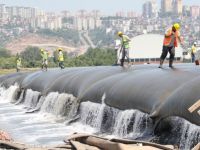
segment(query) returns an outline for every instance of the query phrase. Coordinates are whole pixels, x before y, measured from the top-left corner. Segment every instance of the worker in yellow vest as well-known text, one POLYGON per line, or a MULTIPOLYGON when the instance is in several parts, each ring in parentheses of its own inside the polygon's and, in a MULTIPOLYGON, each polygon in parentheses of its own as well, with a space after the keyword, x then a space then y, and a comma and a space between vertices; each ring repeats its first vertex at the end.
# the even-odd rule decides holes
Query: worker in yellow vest
POLYGON ((61 48, 59 48, 57 49, 58 53, 58 57, 59 67, 62 69, 64 69, 64 56, 62 51, 64 50, 61 48))
POLYGON ((48 65, 48 52, 45 50, 44 49, 40 49, 40 53, 42 58, 42 70, 47 71, 48 65))
POLYGON ((124 64, 125 58, 126 57, 128 61, 128 63, 130 63, 129 52, 130 45, 129 44, 131 40, 130 39, 126 34, 125 36, 122 32, 118 32, 118 35, 121 39, 121 51, 120 52, 122 53, 122 57, 120 61, 121 61, 121 65, 123 68, 124 64))
POLYGON ((191 49, 191 53, 192 63, 196 62, 195 61, 195 55, 197 51, 197 42, 194 42, 194 43, 191 49))
POLYGON ((179 29, 180 31, 180 25, 177 23, 175 23, 171 28, 167 29, 167 32, 166 30, 165 35, 163 43, 163 48, 162 53, 160 59, 160 63, 159 68, 162 68, 163 63, 169 51, 170 55, 169 62, 169 67, 173 68, 173 63, 175 55, 175 47, 178 47, 178 42, 183 43, 182 38, 181 40, 179 29))
POLYGON ((20 71, 22 64, 21 58, 18 56, 17 55, 16 64, 16 71, 19 72, 20 72, 20 71))

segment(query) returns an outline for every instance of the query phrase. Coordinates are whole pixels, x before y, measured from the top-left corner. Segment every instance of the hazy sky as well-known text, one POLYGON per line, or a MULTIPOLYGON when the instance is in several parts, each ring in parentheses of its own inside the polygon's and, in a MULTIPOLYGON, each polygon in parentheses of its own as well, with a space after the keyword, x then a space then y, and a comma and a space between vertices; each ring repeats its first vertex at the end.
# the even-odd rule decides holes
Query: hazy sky
MULTIPOLYGON (((79 9, 84 9, 88 10, 97 9, 101 10, 103 12, 111 13, 116 11, 119 10, 123 10, 125 11, 130 10, 141 11, 142 5, 146 0, 0 0, 0 3, 11 5, 23 6, 36 7, 43 9, 47 11, 53 11, 66 10, 75 11, 79 9)), ((200 0, 183 0, 184 5, 185 4, 192 5, 200 5, 200 0)), ((159 4, 160 6, 160 0, 157 0, 159 4)))

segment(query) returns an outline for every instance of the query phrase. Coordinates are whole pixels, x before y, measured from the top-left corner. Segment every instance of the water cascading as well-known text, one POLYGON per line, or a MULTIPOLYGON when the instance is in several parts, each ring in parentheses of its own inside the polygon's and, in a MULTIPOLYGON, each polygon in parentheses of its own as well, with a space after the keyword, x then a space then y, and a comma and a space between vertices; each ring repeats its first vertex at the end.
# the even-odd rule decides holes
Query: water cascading
POLYGON ((180 139, 180 148, 185 149, 190 149, 195 146, 196 142, 197 144, 199 140, 200 142, 200 128, 193 124, 192 124, 185 120, 180 120, 182 121, 181 126, 181 130, 180 132, 182 133, 180 139))
POLYGON ((30 89, 29 88, 26 92, 23 105, 28 109, 32 109, 36 107, 39 99, 40 93, 41 92, 33 91, 30 89))
POLYGON ((1 90, 1 97, 2 101, 6 101, 9 100, 9 102, 13 102, 15 100, 18 93, 19 88, 20 87, 16 84, 11 86, 7 89, 6 89, 3 87, 2 86, 0 92, 1 90))
POLYGON ((128 138, 135 139, 150 131, 150 127, 152 126, 152 122, 149 119, 148 115, 139 111, 135 110, 131 110, 121 111, 117 109, 109 107, 104 104, 99 104, 88 102, 83 102, 80 107, 80 111, 81 121, 84 124, 91 125, 92 127, 97 128, 99 132, 106 132, 122 138, 128 138), (105 125, 107 123, 110 125, 105 125), (106 126, 106 128, 104 127, 102 126, 106 126))
POLYGON ((72 107, 73 102, 76 98, 69 94, 60 94, 58 92, 54 92, 50 93, 46 96, 44 101, 41 107, 41 112, 49 113, 59 117, 66 116, 66 115, 70 113, 69 112, 71 109, 71 105, 72 107))
MULTIPOLYGON (((153 125, 152 121, 147 114, 141 112, 137 110, 128 110, 122 111, 108 106, 103 102, 100 104, 89 102, 81 102, 79 111, 80 117, 80 123, 83 125, 81 126, 88 125, 95 129, 94 131, 98 134, 114 135, 116 137, 132 139, 143 139, 143 137, 148 136, 153 134, 153 125)), ((74 102, 78 100, 72 94, 59 94, 58 92, 54 92, 50 93, 46 96, 40 96, 40 92, 29 90, 25 90, 27 91, 22 91, 20 96, 18 100, 23 101, 24 106, 30 109, 40 110, 40 113, 47 113, 56 116, 56 118, 63 117, 67 119, 69 115, 74 108, 74 102)), ((165 139, 169 139, 163 144, 174 144, 169 140, 175 138, 181 149, 189 149, 193 146, 200 141, 200 131, 199 127, 188 122, 182 119, 182 120, 176 118, 173 122, 173 127, 170 134, 164 135, 165 139)), ((44 130, 45 134, 37 137, 35 134, 31 134, 40 142, 48 139, 47 136, 51 136, 47 133, 53 131, 54 131, 55 125, 40 124, 37 119, 28 120, 22 118, 27 118, 29 114, 15 114, 19 115, 22 120, 21 123, 23 125, 27 125, 29 126, 15 127, 18 131, 26 132, 34 128, 39 131, 35 131, 38 135, 38 132, 44 130)), ((8 103, 14 101, 19 88, 16 84, 15 86, 11 86, 7 89, 0 87, 0 92, 1 102, 6 102, 8 103)), ((61 128, 60 137, 65 133, 62 133, 62 128, 65 128, 64 123, 67 120, 62 120, 63 124, 61 128)), ((88 129, 88 132, 92 131, 91 129, 88 129)), ((29 142, 35 142, 30 140, 29 142)), ((58 134, 54 136, 58 136, 58 134)), ((51 138, 54 139, 54 137, 51 138)))

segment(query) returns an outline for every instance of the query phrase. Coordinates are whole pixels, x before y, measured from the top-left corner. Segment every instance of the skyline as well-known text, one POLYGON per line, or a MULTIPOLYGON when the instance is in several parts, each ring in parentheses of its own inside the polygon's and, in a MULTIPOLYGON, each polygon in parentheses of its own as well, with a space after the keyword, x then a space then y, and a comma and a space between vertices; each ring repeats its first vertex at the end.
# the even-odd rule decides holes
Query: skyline
MULTIPOLYGON (((9 6, 16 6, 35 7, 40 8, 46 11, 52 11, 59 12, 63 10, 76 11, 82 9, 88 10, 88 11, 96 9, 101 11, 104 13, 114 13, 117 11, 131 11, 142 12, 142 5, 146 0, 125 0, 121 1, 111 0, 103 0, 99 1, 93 0, 83 0, 86 2, 82 3, 80 2, 82 1, 80 0, 72 0, 74 1, 68 0, 25 0, 27 1, 21 0, 15 0, 13 3, 13 0, 0 0, 1 5, 2 4, 5 4, 9 6), (80 5, 76 5, 80 3, 80 5), (59 3, 57 2, 60 1, 59 3)), ((183 4, 186 5, 200 5, 200 1, 198 0, 183 0, 183 4)), ((160 0, 157 0, 158 6, 160 6, 160 0)))

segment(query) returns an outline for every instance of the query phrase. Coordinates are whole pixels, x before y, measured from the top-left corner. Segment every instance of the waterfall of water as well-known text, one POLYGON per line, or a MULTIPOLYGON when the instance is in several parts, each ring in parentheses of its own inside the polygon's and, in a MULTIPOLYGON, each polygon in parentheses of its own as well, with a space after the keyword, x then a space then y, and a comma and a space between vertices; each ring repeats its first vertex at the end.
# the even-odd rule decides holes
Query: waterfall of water
POLYGON ((76 98, 74 97, 70 94, 60 94, 57 92, 53 92, 49 94, 48 94, 43 103, 41 107, 41 112, 49 113, 54 115, 57 116, 62 116, 60 117, 67 115, 68 115, 68 114, 71 109, 71 105, 72 107, 73 102, 76 98))
POLYGON ((37 105, 39 99, 40 93, 41 92, 33 91, 30 89, 29 88, 26 92, 24 100, 24 106, 30 109, 31 108, 35 108, 37 105))
POLYGON ((182 133, 180 141, 180 148, 182 149, 186 149, 184 150, 190 149, 196 144, 200 141, 200 128, 197 126, 188 122, 189 121, 183 120, 182 119, 181 130, 180 132, 182 133))
MULTIPOLYGON (((148 122, 152 127, 152 122, 146 121, 149 119, 147 114, 134 110, 130 110, 122 111, 109 107, 104 104, 99 104, 88 102, 84 102, 82 103, 81 104, 80 110, 81 122, 84 124, 90 125, 95 128, 96 128, 100 131, 105 130, 105 127, 112 126, 112 133, 117 136, 122 137, 137 138, 141 136, 148 131, 149 131, 148 126, 148 122), (108 123, 107 124, 107 125, 104 124, 108 123)), ((109 128, 107 128, 107 133, 109 130, 109 128)))
POLYGON ((115 130, 114 129, 114 134, 120 136, 120 137, 124 137, 128 135, 128 127, 130 123, 132 120, 132 118, 136 111, 134 110, 128 110, 120 112, 119 113, 116 118, 117 118, 115 122, 114 128, 115 130))
POLYGON ((18 94, 19 86, 16 84, 11 86, 7 89, 2 88, 1 91, 1 97, 2 101, 7 102, 9 101, 10 102, 14 101, 16 98, 17 92, 18 94))

